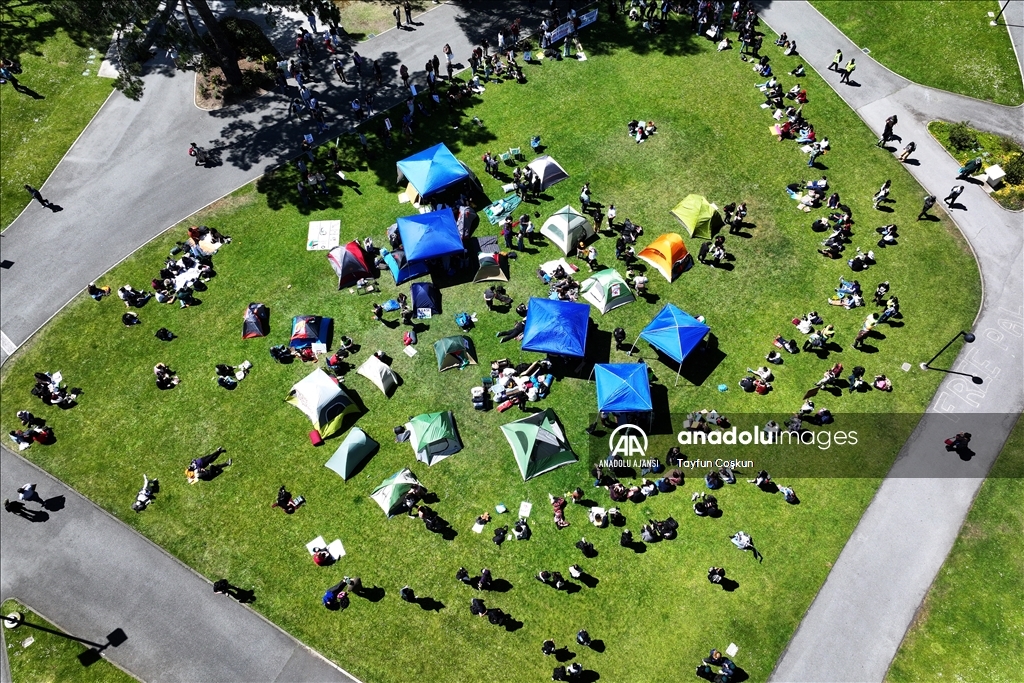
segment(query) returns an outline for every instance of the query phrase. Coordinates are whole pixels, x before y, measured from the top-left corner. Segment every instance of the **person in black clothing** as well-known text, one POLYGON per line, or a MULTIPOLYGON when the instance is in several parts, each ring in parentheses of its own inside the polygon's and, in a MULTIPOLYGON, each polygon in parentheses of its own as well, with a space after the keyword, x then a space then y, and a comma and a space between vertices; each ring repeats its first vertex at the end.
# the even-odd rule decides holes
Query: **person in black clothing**
POLYGON ((482 617, 486 616, 488 611, 482 599, 474 598, 471 601, 470 608, 471 614, 482 617))
POLYGON ((504 343, 514 339, 523 333, 525 329, 525 322, 521 320, 516 322, 512 329, 500 332, 495 335, 500 339, 500 343, 504 343))
POLYGON ((482 570, 476 586, 478 590, 489 590, 492 584, 492 575, 491 570, 487 568, 483 568, 482 570))
POLYGON ((929 212, 936 202, 936 197, 932 195, 927 195, 923 202, 923 206, 916 220, 922 220, 930 217, 929 212))
POLYGON ((545 640, 542 644, 542 653, 546 656, 552 655, 557 649, 554 641, 549 639, 550 640, 545 640))
POLYGON ((414 602, 416 598, 414 591, 407 585, 400 590, 400 597, 403 601, 410 602, 414 602))
POLYGON ((460 567, 455 576, 456 580, 457 580, 467 585, 472 585, 472 580, 468 572, 465 567, 460 567))

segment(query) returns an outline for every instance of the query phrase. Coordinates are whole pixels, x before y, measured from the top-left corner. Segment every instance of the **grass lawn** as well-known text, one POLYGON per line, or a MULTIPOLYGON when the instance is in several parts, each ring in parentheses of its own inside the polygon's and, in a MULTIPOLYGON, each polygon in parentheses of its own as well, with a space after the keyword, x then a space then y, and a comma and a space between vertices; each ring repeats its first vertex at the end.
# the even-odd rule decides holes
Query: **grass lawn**
POLYGON ((104 44, 99 50, 83 45, 84 39, 73 40, 51 15, 31 5, 10 10, 5 3, 0 29, 3 33, 5 58, 15 55, 22 65, 23 73, 17 76, 21 85, 35 93, 16 91, 9 82, 0 88, 0 147, 4 151, 0 156, 0 228, 6 228, 17 216, 30 199, 23 185, 41 186, 110 93, 113 81, 96 75, 103 56, 104 44))
MULTIPOLYGON (((365 40, 396 26, 392 13, 397 3, 381 0, 334 0, 341 13, 341 24, 348 35, 358 40, 365 40)), ((414 0, 410 2, 414 21, 419 14, 434 6, 429 0, 414 0)), ((401 22, 405 24, 404 9, 401 22)))
MULTIPOLYGON (((949 219, 916 223, 922 191, 856 116, 815 74, 801 80, 812 96, 805 112, 837 148, 820 160, 857 219, 855 246, 873 247, 882 222, 907 226, 898 246, 877 251, 879 263, 859 278, 867 291, 887 279, 901 300, 906 323, 884 327, 864 354, 848 348, 868 309, 843 310, 825 304, 847 265, 819 258, 811 221, 823 212, 801 213, 783 191, 787 183, 818 176, 792 142, 776 142, 749 64, 676 30, 653 40, 604 19, 586 33, 587 62, 550 62, 525 67, 530 84, 495 83, 453 123, 439 113, 419 125, 412 145, 378 153, 369 166, 351 157, 352 140, 341 140, 348 178, 360 185, 307 208, 296 208, 294 169, 284 169, 240 190, 151 243, 104 278, 105 285, 148 284, 187 223, 205 223, 234 238, 216 257, 217 276, 194 309, 150 304, 138 312, 144 324, 125 329, 118 300, 77 299, 3 367, 3 429, 11 430, 15 409, 30 407, 56 424, 58 443, 23 453, 206 575, 256 589, 255 609, 366 681, 401 681, 424 676, 440 681, 539 681, 555 664, 538 652, 547 637, 567 645, 580 627, 607 645, 604 653, 576 650, 582 663, 609 681, 678 681, 711 646, 740 645, 737 661, 755 681, 765 679, 869 501, 884 471, 942 379, 936 373, 902 372, 899 366, 926 358, 974 318, 980 298, 976 265, 949 219), (494 332, 511 327, 517 315, 484 312, 481 284, 454 286, 441 274, 444 314, 428 321, 413 359, 402 353, 401 332, 370 321, 370 297, 340 292, 324 254, 304 250, 308 220, 341 218, 343 241, 369 236, 386 245, 385 228, 412 208, 398 203, 394 161, 440 140, 479 174, 491 199, 501 196, 501 182, 481 173, 481 154, 527 144, 535 133, 571 175, 528 208, 544 217, 577 199, 582 182, 590 181, 594 199, 647 228, 640 245, 680 226, 668 211, 690 191, 722 204, 746 199, 749 209, 747 237, 728 236, 734 270, 696 266, 671 284, 651 273, 652 297, 592 318, 593 359, 636 360, 609 348, 611 329, 622 325, 634 337, 667 300, 708 319, 719 346, 686 366, 677 387, 674 370, 641 349, 659 379, 654 389, 658 418, 702 408, 752 415, 742 423, 785 418, 800 406, 803 394, 835 360, 894 378, 894 393, 820 394, 817 405, 854 415, 888 416, 884 443, 867 455, 882 466, 844 480, 808 468, 787 477, 803 501, 794 507, 743 483, 719 492, 725 517, 701 520, 691 513, 690 493, 704 489, 698 472, 680 490, 623 508, 634 534, 644 520, 675 515, 680 537, 637 554, 617 546, 618 529, 593 529, 580 507, 567 511, 572 527, 558 532, 551 523, 547 496, 582 486, 601 505, 608 494, 589 488, 584 430, 595 407, 594 387, 584 379, 561 377, 541 406, 554 408, 583 461, 523 483, 498 427, 521 414, 472 411, 468 397, 492 359, 538 360, 513 343, 498 345, 494 332), (275 365, 266 349, 287 340, 293 314, 333 315, 337 330, 362 344, 357 364, 374 348, 387 351, 404 383, 390 400, 353 372, 344 385, 367 409, 356 422, 383 446, 358 475, 345 482, 323 467, 338 441, 316 451, 307 443, 308 419, 283 401, 290 386, 311 371, 310 365, 275 365), (775 335, 798 336, 789 320, 814 308, 837 326, 839 345, 826 361, 806 353, 785 357, 772 394, 745 395, 735 385, 747 367, 761 365, 775 335), (406 518, 387 519, 368 495, 380 481, 406 465, 441 499, 433 506, 459 533, 447 542, 406 518), (391 428, 415 413, 453 409, 465 449, 431 468, 413 461, 408 444, 394 445, 391 428), (525 624, 508 634, 468 614, 470 591, 452 578, 462 564, 474 572, 486 565, 515 588, 486 598, 525 624), (534 502, 533 540, 500 547, 470 531, 475 516, 503 501, 513 511, 523 499, 534 502), (481 366, 437 374, 432 341, 457 332, 452 315, 460 311, 480 313, 472 337, 481 366), (57 370, 86 392, 80 406, 66 412, 42 406, 29 396, 35 370, 57 370), (346 573, 388 593, 379 605, 357 598, 345 613, 330 613, 318 605, 322 592, 346 573), (556 593, 531 578, 539 569, 562 570, 577 561, 601 583, 576 594, 556 593), (188 487, 181 473, 190 459, 223 445, 235 463, 214 481, 188 487), (349 554, 335 568, 315 568, 302 544, 320 535, 341 538, 349 554), (269 339, 241 341, 241 313, 250 301, 263 301, 272 309, 269 339), (231 393, 215 386, 214 364, 253 361, 253 372, 231 393), (129 510, 143 472, 163 482, 155 505, 140 515, 129 510), (281 483, 310 502, 291 517, 269 507, 281 483), (732 547, 727 538, 741 528, 752 535, 766 557, 763 565, 732 547), (628 120, 641 117, 658 122, 659 133, 640 146, 625 135, 628 120), (437 613, 398 601, 397 591, 405 584, 447 606, 437 613), (170 393, 155 390, 151 367, 165 361, 184 378, 170 393), (874 212, 870 196, 886 178, 892 178, 893 213, 874 212), (707 583, 706 570, 718 563, 741 585, 728 593, 707 583), (673 653, 668 665, 638 667, 651 644, 673 653), (599 557, 584 561, 572 545, 584 534, 598 546, 599 557), (182 336, 167 345, 152 336, 163 325, 182 336)), ((517 302, 548 293, 533 272, 561 252, 543 245, 512 261, 508 290, 517 302)), ((613 263, 614 241, 606 236, 596 242, 601 262, 613 263)), ((398 293, 386 274, 381 301, 398 293)), ((778 72, 785 74, 797 62, 778 56, 778 72)), ((485 219, 477 234, 497 234, 485 219)))
POLYGON ((1006 105, 1017 105, 1024 102, 1024 86, 1004 20, 996 27, 990 26, 988 12, 998 12, 1000 4, 992 0, 939 0, 928 2, 899 2, 892 0, 814 0, 812 4, 852 40, 858 47, 870 49, 872 57, 899 74, 918 83, 1006 105))
POLYGON ((1024 420, 1019 420, 990 474, 980 490, 958 538, 893 661, 887 679, 893 683, 927 680, 972 681, 976 680, 1011 681, 1020 678, 1011 672, 1024 670, 1024 652, 1020 646, 1024 635, 1024 596, 1020 589, 1024 576, 1024 546, 1020 531, 1024 526, 1024 486, 1019 478, 1012 478, 1024 459, 1024 420))
MULTIPOLYGON (((96 661, 86 668, 77 657, 89 649, 84 644, 25 625, 4 632, 12 680, 17 683, 130 683, 137 680, 103 659, 96 661)), ((20 611, 25 622, 49 629, 59 630, 36 614, 14 600, 6 600, 1 607, 3 615, 20 611)))
MULTIPOLYGON (((983 169, 996 164, 1005 169, 1008 162, 1022 153, 1020 146, 1012 139, 972 129, 978 143, 975 148, 964 151, 957 150, 949 141, 950 130, 955 124, 942 121, 931 121, 928 127, 929 131, 961 165, 978 156, 983 156, 983 169)), ((1018 211, 1024 209, 1024 186, 1005 183, 996 191, 991 194, 1000 204, 1009 209, 1018 211)))

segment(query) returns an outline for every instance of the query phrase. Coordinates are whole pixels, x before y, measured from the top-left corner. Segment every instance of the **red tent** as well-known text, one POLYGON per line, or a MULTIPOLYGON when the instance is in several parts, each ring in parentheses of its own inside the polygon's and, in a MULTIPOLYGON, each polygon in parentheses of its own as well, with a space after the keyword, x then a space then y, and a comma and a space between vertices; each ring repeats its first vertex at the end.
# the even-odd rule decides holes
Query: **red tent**
POLYGON ((361 246, 356 240, 343 245, 339 245, 328 252, 327 257, 339 279, 338 288, 340 289, 350 285, 362 278, 370 276, 370 272, 366 262, 366 258, 361 246))

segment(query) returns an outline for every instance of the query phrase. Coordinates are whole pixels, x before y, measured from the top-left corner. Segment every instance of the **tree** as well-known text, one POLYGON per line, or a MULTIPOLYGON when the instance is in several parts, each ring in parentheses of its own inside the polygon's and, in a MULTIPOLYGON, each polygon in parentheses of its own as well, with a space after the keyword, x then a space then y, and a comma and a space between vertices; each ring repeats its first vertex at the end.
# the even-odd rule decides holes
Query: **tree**
POLYGON ((141 63, 148 59, 151 46, 159 42, 186 54, 201 52, 211 63, 220 66, 229 85, 238 86, 242 85, 242 75, 237 63, 237 53, 209 6, 207 0, 43 0, 49 9, 66 24, 93 35, 114 35, 114 44, 121 74, 114 85, 128 96, 137 99, 142 95, 141 63), (186 27, 181 27, 175 13, 179 8, 185 19, 186 27), (193 9, 199 20, 199 27, 192 17, 193 9))

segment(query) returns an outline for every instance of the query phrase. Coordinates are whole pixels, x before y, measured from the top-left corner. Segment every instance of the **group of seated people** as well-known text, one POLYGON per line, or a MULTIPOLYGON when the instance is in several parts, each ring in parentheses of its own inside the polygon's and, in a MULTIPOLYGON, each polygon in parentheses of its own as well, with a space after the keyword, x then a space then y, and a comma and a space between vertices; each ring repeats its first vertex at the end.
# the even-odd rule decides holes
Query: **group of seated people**
POLYGON ((723 487, 726 484, 736 484, 736 479, 734 471, 730 467, 724 466, 716 470, 711 470, 704 477, 705 486, 710 490, 716 490, 723 487))
POLYGON ((180 383, 180 379, 176 373, 163 363, 158 363, 153 369, 157 387, 162 390, 167 390, 172 388, 180 383))
POLYGON ((633 119, 628 124, 628 132, 629 136, 635 139, 638 144, 643 142, 658 131, 655 124, 652 120, 648 121, 640 121, 633 119))
POLYGON ((871 265, 874 265, 876 262, 873 251, 863 252, 860 247, 857 247, 855 255, 847 261, 849 266, 853 271, 858 272, 865 270, 871 265))
POLYGON ((46 425, 45 419, 36 417, 30 412, 23 410, 17 412, 17 416, 23 428, 9 432, 9 437, 18 446, 19 450, 24 450, 34 443, 47 444, 53 441, 53 428, 46 425))
POLYGON ((677 537, 678 522, 671 517, 669 517, 662 521, 654 520, 649 519, 647 524, 641 526, 641 540, 645 543, 654 543, 663 540, 671 540, 677 537))
MULTIPOLYGON (((683 430, 704 432, 707 433, 712 431, 717 427, 725 429, 730 426, 728 419, 713 409, 709 411, 706 409, 687 414, 682 425, 683 430)), ((669 458, 672 459, 672 451, 670 451, 669 458)), ((676 446, 674 451, 679 452, 676 446)))
POLYGON ((78 397, 83 391, 79 388, 68 388, 63 386, 48 373, 38 372, 34 375, 36 382, 31 393, 42 400, 44 404, 67 408, 73 407, 78 397))
POLYGON ((127 308, 135 307, 140 308, 154 295, 141 290, 135 290, 129 285, 124 285, 117 290, 118 297, 124 302, 127 308))
POLYGON ((829 297, 828 304, 836 306, 842 306, 848 309, 859 307, 864 305, 864 300, 862 294, 860 283, 855 280, 850 282, 840 277, 840 285, 836 290, 836 295, 829 297))
POLYGON ((694 502, 693 507, 694 513, 699 516, 715 516, 719 511, 717 499, 715 496, 702 492, 695 492, 691 498, 694 502))
POLYGON ((193 484, 199 481, 207 481, 212 479, 218 475, 224 468, 232 464, 232 459, 229 459, 226 464, 215 464, 215 462, 220 455, 226 451, 223 447, 220 447, 213 452, 207 455, 192 460, 186 469, 185 473, 188 483, 193 484))

